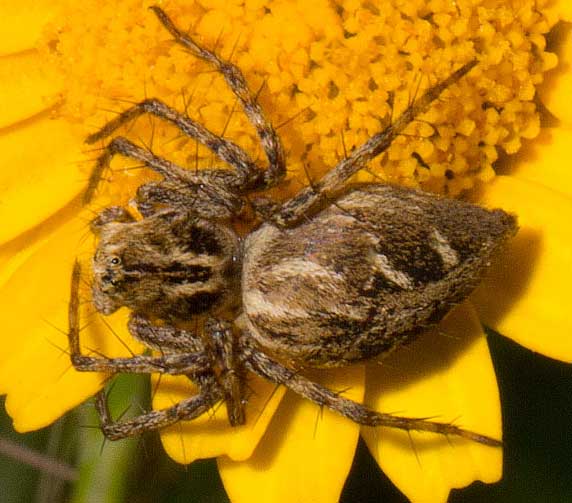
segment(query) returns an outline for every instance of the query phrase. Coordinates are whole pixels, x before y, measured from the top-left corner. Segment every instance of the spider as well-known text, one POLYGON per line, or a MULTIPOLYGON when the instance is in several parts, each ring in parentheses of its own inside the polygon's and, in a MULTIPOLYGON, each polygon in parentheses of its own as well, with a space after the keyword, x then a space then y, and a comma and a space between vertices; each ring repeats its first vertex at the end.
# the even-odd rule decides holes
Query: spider
POLYGON ((487 210, 471 204, 385 184, 350 185, 349 178, 391 145, 392 141, 446 89, 465 76, 478 63, 472 59, 414 101, 397 120, 354 150, 320 180, 280 205, 252 204, 260 220, 257 228, 242 239, 232 225, 248 201, 247 196, 275 186, 285 178, 286 160, 280 139, 264 113, 238 67, 195 43, 191 37, 179 30, 163 10, 156 6, 150 8, 178 44, 214 67, 225 79, 259 136, 269 166, 263 170, 241 148, 156 99, 148 99, 129 108, 87 138, 89 145, 112 135, 119 127, 145 113, 174 124, 181 132, 204 145, 232 168, 189 171, 121 137, 112 138, 98 159, 85 192, 84 204, 90 201, 111 158, 117 154, 138 160, 163 178, 140 186, 134 198, 139 216, 118 205, 102 210, 90 224, 99 241, 93 260, 92 304, 105 316, 123 306, 130 309, 129 332, 156 353, 120 358, 83 355, 80 349, 79 288, 81 268, 76 262, 71 279, 69 342, 72 365, 79 371, 115 373, 154 373, 186 376, 198 386, 197 394, 163 410, 153 410, 128 420, 114 421, 107 408, 105 393, 101 390, 95 398, 103 432, 109 439, 120 439, 196 418, 223 401, 231 426, 245 423, 245 383, 249 372, 286 387, 317 404, 329 408, 359 424, 456 435, 490 446, 501 445, 498 440, 451 424, 376 412, 304 377, 304 369, 346 366, 381 356, 417 337, 423 330, 439 322, 452 307, 464 300, 479 282, 490 260, 517 230, 516 218, 500 210, 487 210))

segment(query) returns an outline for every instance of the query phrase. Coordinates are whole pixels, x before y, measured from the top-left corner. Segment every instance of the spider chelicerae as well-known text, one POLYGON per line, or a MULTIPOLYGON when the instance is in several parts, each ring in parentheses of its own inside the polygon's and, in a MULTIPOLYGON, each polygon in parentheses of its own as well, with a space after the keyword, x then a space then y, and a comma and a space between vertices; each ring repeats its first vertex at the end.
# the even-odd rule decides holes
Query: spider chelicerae
POLYGON ((249 371, 287 388, 360 424, 455 435, 492 446, 501 445, 498 440, 446 423, 376 412, 304 377, 304 369, 345 366, 379 357, 408 342, 439 321, 476 287, 493 256, 516 231, 516 219, 501 210, 487 210, 467 203, 385 184, 350 185, 349 178, 391 145, 392 141, 446 89, 465 76, 477 63, 472 59, 414 101, 391 125, 354 150, 320 180, 282 204, 251 203, 260 221, 256 230, 241 238, 233 227, 252 196, 280 183, 286 175, 286 159, 280 140, 238 67, 199 45, 177 27, 159 6, 150 8, 177 43, 212 66, 222 75, 257 132, 269 165, 263 170, 243 149, 157 99, 148 99, 124 111, 86 139, 90 145, 112 135, 118 128, 144 113, 173 124, 184 134, 207 147, 231 168, 192 171, 182 168, 123 137, 114 137, 105 147, 91 175, 83 202, 90 203, 103 173, 116 153, 136 160, 162 176, 161 180, 140 185, 134 198, 138 216, 119 206, 104 208, 90 224, 99 241, 93 260, 92 304, 105 316, 124 306, 132 310, 128 326, 131 335, 156 352, 125 358, 83 355, 80 349, 79 288, 81 272, 79 262, 74 267, 71 283, 69 342, 72 364, 78 371, 185 375, 199 387, 197 393, 164 410, 153 410, 128 420, 114 421, 110 416, 103 390, 95 398, 104 434, 111 439, 124 438, 196 418, 220 402, 225 402, 231 426, 245 423, 245 385, 249 371))

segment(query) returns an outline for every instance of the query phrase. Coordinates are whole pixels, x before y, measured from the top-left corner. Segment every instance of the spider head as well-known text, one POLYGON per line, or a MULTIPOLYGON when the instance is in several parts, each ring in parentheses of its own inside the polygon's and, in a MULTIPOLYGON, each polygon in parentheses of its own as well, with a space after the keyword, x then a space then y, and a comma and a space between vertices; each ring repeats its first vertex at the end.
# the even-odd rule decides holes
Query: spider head
POLYGON ((94 259, 94 280, 92 294, 93 301, 97 310, 103 314, 107 315, 112 313, 123 305, 121 292, 125 277, 122 267, 122 260, 120 255, 104 248, 99 247, 96 252, 94 259))
POLYGON ((165 320, 188 320, 198 315, 214 311, 228 304, 230 299, 237 297, 235 289, 238 281, 239 253, 238 239, 233 231, 228 227, 184 213, 171 212, 158 214, 142 220, 127 222, 111 222, 101 226, 99 233, 99 242, 93 261, 94 278, 93 285, 93 301, 97 310, 104 314, 110 314, 122 306, 165 320))

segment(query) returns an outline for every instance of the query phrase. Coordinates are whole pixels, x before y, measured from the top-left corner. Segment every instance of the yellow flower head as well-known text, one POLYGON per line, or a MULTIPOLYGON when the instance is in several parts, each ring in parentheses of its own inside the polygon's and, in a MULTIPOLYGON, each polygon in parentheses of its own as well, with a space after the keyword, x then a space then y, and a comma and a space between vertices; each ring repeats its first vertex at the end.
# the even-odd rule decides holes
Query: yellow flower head
MULTIPOLYGON (((561 62, 547 47, 547 36, 566 40, 571 30, 559 20, 572 20, 572 13, 565 0, 465 0, 399 1, 197 0, 159 2, 176 24, 187 29, 196 41, 237 65, 282 139, 287 155, 287 182, 271 191, 278 201, 320 177, 351 152, 388 125, 423 91, 475 57, 478 63, 468 76, 452 87, 355 178, 360 181, 386 181, 455 196, 469 195, 483 205, 498 206, 517 214, 523 230, 473 298, 476 310, 468 304, 455 311, 438 330, 414 343, 409 350, 389 357, 387 364, 319 372, 311 378, 381 411, 453 421, 460 415, 462 427, 500 438, 500 413, 496 383, 480 321, 527 346, 559 359, 572 360, 571 323, 557 300, 563 285, 569 284, 572 235, 566 224, 572 213, 572 179, 560 160, 572 141, 572 115, 564 97, 570 94, 570 77, 557 75, 571 61, 570 44, 562 43, 561 62), (541 138, 516 156, 509 177, 496 175, 499 155, 518 153, 526 139, 541 138), (462 341, 445 339, 442 332, 462 335, 462 341), (551 114, 538 107, 538 94, 551 114)), ((79 203, 101 145, 86 147, 83 140, 125 108, 154 96, 240 146, 263 166, 264 153, 255 132, 221 75, 180 48, 148 9, 156 1, 73 2, 64 0, 32 8, 4 6, 4 39, 0 45, 0 94, 7 105, 0 115, 0 155, 3 162, 0 243, 0 304, 7 307, 0 316, 6 350, 0 357, 0 393, 8 393, 7 408, 20 432, 45 426, 101 388, 107 376, 74 372, 63 349, 68 339, 54 328, 66 327, 70 272, 75 258, 90 259, 94 243, 85 223, 106 205, 127 205, 140 185, 154 176, 135 163, 117 156, 104 174, 92 206, 83 209, 79 203)), ((318 408, 258 378, 251 380, 246 425, 230 429, 223 410, 162 432, 165 449, 179 463, 216 455, 225 487, 233 501, 294 501, 292 479, 302 480, 299 501, 338 501, 361 428, 329 411, 318 417, 318 408)), ((404 433, 368 427, 360 432, 380 466, 412 501, 446 501, 450 488, 465 486, 475 479, 494 482, 501 474, 501 451, 454 438, 455 449, 444 438, 412 433, 415 450, 404 433)), ((144 115, 117 132, 188 169, 225 167, 212 153, 164 122, 144 115)), ((127 312, 121 311, 107 318, 95 313, 86 287, 81 317, 90 325, 81 333, 85 348, 111 356, 129 356, 123 341, 135 352, 143 350, 127 332, 127 312)), ((156 384, 153 409, 167 408, 197 392, 186 378, 164 378, 156 384)))
MULTIPOLYGON (((303 164, 310 165, 312 176, 319 177, 348 152, 388 125, 418 93, 477 55, 479 68, 431 110, 423 120, 415 122, 369 169, 384 180, 456 195, 480 181, 493 178, 492 164, 498 157, 497 146, 510 154, 519 150, 523 138, 534 138, 539 132, 539 119, 534 100, 535 86, 543 80, 543 73, 557 64, 555 55, 545 51, 545 34, 553 21, 542 12, 543 2, 526 2, 517 8, 510 2, 410 2, 403 4, 378 6, 373 2, 288 2, 198 2, 165 5, 177 23, 191 30, 198 43, 232 59, 247 76, 251 87, 260 92, 259 101, 279 130, 288 153, 289 173, 301 183, 305 183, 303 164)), ((104 5, 72 3, 44 33, 43 57, 52 62, 62 82, 62 103, 56 114, 83 127, 84 135, 110 117, 109 109, 118 110, 126 103, 158 96, 176 108, 192 110, 194 117, 213 131, 224 132, 248 152, 260 155, 259 142, 223 79, 172 42, 169 35, 149 14, 143 1, 104 5)), ((198 157, 188 140, 176 139, 174 130, 154 126, 154 148, 162 148, 169 158, 183 165, 212 163, 212 154, 201 149, 198 157)), ((146 119, 131 132, 149 142, 152 127, 146 119)))

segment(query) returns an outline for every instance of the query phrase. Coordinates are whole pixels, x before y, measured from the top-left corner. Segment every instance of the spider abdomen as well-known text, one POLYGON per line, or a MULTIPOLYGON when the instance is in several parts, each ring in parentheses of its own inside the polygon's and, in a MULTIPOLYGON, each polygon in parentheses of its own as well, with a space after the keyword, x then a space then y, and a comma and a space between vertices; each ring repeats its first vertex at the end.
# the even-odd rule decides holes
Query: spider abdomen
POLYGON ((516 232, 516 219, 501 210, 490 211, 461 201, 449 200, 416 191, 384 185, 369 185, 353 189, 308 221, 290 229, 282 229, 266 224, 248 237, 245 244, 242 284, 244 319, 252 335, 264 349, 286 360, 306 366, 341 366, 376 356, 404 342, 423 329, 438 322, 455 305, 462 301, 479 282, 495 251, 516 232))

